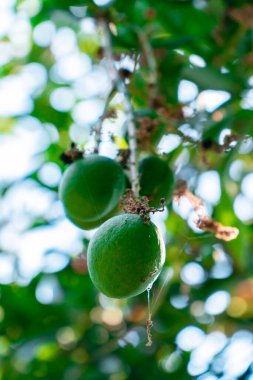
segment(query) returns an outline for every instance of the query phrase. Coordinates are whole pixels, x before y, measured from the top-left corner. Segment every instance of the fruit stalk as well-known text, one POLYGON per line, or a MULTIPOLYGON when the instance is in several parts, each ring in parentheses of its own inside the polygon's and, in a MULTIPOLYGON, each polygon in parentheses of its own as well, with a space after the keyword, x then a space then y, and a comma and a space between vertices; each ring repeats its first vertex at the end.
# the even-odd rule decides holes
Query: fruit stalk
POLYGON ((105 57, 108 69, 109 74, 112 80, 119 92, 123 94, 125 114, 126 114, 128 130, 129 147, 130 153, 129 159, 130 165, 130 178, 132 190, 138 198, 139 192, 139 180, 137 164, 137 150, 136 133, 136 129, 134 115, 130 98, 128 93, 127 88, 124 82, 121 78, 115 66, 112 53, 110 33, 106 20, 100 19, 100 24, 104 41, 104 47, 105 57))

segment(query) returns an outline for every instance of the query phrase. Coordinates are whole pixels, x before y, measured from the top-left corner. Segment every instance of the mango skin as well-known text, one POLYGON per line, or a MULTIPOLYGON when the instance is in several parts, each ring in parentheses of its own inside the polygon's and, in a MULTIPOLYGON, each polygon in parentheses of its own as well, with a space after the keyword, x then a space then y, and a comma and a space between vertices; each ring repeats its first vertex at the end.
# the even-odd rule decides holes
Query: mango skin
POLYGON ((95 155, 90 155, 71 164, 64 173, 59 188, 59 197, 62 202, 67 217, 83 229, 86 223, 93 227, 100 224, 111 214, 113 210, 117 208, 120 198, 123 194, 125 189, 125 178, 124 173, 120 165, 115 161, 107 157, 95 155))
POLYGON ((110 219, 101 226, 96 232, 90 241, 88 248, 87 257, 88 268, 91 279, 96 288, 108 297, 115 298, 126 298, 135 296, 145 291, 157 278, 161 270, 165 260, 165 247, 163 239, 158 229, 151 221, 148 225, 140 216, 135 214, 123 214, 110 219))
POLYGON ((139 166, 140 182, 140 195, 149 197, 150 202, 149 202, 151 206, 157 208, 161 206, 160 202, 161 198, 165 198, 165 202, 168 204, 171 198, 174 186, 174 176, 172 171, 166 162, 158 157, 154 156, 150 156, 145 158, 141 161, 139 166))

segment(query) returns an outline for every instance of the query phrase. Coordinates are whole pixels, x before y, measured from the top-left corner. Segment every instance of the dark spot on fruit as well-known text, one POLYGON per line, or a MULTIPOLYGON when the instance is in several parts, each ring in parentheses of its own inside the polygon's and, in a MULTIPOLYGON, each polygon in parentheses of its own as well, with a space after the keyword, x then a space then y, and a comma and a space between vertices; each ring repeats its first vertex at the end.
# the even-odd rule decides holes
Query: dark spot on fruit
POLYGON ((156 266, 153 271, 152 271, 145 277, 141 279, 141 282, 144 283, 145 282, 150 278, 156 273, 158 272, 158 268, 156 266))

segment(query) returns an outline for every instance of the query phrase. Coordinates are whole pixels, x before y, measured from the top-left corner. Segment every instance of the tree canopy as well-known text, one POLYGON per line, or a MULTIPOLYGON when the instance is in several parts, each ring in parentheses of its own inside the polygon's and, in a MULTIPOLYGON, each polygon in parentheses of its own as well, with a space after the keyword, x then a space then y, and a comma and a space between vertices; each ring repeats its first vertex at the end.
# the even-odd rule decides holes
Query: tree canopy
MULTIPOLYGON (((250 1, 236 0, 129 0, 1 0, 0 5, 0 226, 0 380, 46 379, 79 380, 173 379, 222 380, 253 380, 253 279, 252 275, 253 167, 252 153, 253 149, 253 6, 250 1), (82 230, 66 218, 58 194, 58 187, 68 160, 83 149, 87 155, 93 152, 110 157, 121 163, 126 175, 127 186, 136 188, 128 169, 132 137, 136 143, 136 170, 145 157, 160 157, 171 171, 171 184, 164 212, 156 212, 151 218, 161 231, 166 243, 166 259, 163 270, 150 291, 150 311, 146 292, 128 299, 111 299, 99 292, 91 282, 87 268, 87 249, 94 230, 82 230), (152 315, 152 345, 146 347, 149 310, 152 315)), ((144 186, 151 185, 158 172, 155 168, 144 186)))

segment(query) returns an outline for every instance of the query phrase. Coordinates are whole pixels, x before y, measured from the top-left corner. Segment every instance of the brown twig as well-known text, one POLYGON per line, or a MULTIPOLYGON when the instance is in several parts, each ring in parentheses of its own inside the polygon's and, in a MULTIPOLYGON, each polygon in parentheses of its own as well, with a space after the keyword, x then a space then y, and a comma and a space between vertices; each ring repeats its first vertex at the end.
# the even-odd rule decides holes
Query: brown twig
POLYGON ((196 224, 198 228, 204 231, 209 231, 214 233, 216 238, 226 241, 229 241, 234 239, 238 237, 239 231, 236 227, 225 226, 218 222, 207 216, 202 216, 197 220, 196 224))
POLYGON ((181 180, 179 180, 176 187, 174 194, 174 201, 177 201, 175 202, 180 203, 181 197, 184 196, 189 200, 193 208, 197 213, 203 205, 203 201, 200 199, 195 195, 190 192, 185 181, 181 180))
POLYGON ((197 215, 198 215, 198 219, 196 221, 196 226, 200 229, 204 231, 209 231, 215 234, 216 238, 226 241, 230 241, 238 237, 239 231, 236 227, 225 226, 215 220, 209 216, 205 215, 203 209, 203 201, 189 191, 185 182, 181 180, 178 182, 174 196, 174 201, 179 203, 182 196, 186 197, 188 199, 197 215))

